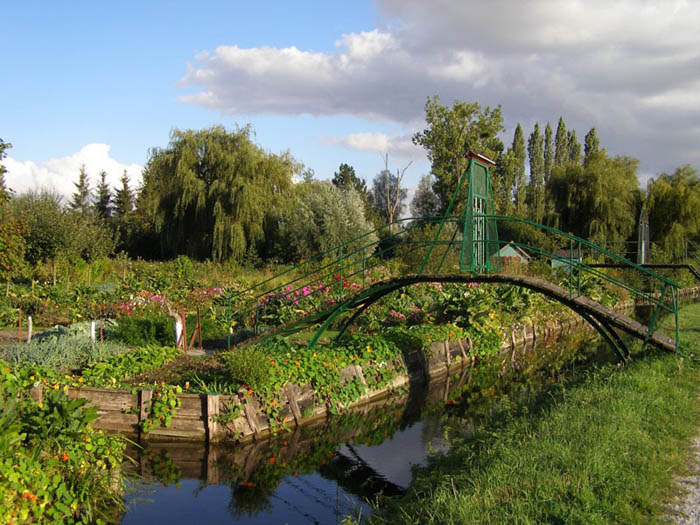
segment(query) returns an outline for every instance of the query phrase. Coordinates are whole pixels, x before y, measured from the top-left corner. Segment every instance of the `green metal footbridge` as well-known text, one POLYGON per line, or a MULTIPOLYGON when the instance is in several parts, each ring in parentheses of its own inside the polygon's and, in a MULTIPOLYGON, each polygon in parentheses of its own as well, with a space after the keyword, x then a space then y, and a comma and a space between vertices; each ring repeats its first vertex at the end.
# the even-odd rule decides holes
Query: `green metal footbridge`
POLYGON ((622 358, 629 354, 620 333, 625 333, 668 351, 678 350, 678 283, 589 241, 544 225, 520 218, 494 214, 490 172, 494 163, 480 153, 469 151, 468 166, 460 178, 444 216, 401 219, 361 235, 247 289, 230 292, 226 297, 230 331, 228 344, 246 344, 276 335, 288 335, 304 330, 316 330, 308 345, 313 347, 333 322, 341 323, 340 337, 359 316, 381 298, 404 287, 427 282, 512 284, 539 292, 571 308, 593 326, 622 358), (586 295, 586 282, 592 280, 627 291, 630 297, 652 308, 649 324, 645 325, 600 304, 586 295), (504 245, 527 253, 536 261, 558 266, 560 271, 548 271, 543 263, 537 273, 531 270, 532 265, 516 264, 501 256, 504 245), (676 331, 670 336, 654 331, 661 314, 673 315, 676 331), (265 316, 273 308, 287 311, 287 318, 282 323, 265 316), (402 265, 392 264, 392 259, 402 261, 402 265), (466 191, 466 201, 460 198, 466 191))

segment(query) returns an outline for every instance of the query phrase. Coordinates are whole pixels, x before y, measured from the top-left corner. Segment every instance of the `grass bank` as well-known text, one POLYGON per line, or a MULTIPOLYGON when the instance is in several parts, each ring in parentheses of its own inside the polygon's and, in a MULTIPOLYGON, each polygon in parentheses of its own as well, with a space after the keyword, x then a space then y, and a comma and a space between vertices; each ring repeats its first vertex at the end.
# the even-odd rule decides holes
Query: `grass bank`
POLYGON ((662 521, 664 500, 671 494, 673 476, 687 468, 691 439, 698 432, 700 376, 700 303, 683 307, 680 317, 685 356, 651 355, 637 358, 623 369, 610 365, 582 371, 542 394, 534 405, 513 409, 500 423, 478 431, 472 436, 453 435, 449 453, 434 456, 426 467, 416 469, 413 482, 406 496, 384 501, 372 517, 371 523, 650 523, 662 521))

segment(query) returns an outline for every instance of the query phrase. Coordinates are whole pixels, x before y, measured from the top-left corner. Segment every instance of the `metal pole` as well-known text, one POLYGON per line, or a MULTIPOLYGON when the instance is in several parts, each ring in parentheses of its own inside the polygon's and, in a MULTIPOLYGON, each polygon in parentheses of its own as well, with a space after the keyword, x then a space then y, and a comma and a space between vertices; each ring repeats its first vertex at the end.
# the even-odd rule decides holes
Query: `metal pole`
POLYGON ((227 306, 227 324, 228 328, 227 343, 227 347, 231 346, 231 335, 232 330, 231 319, 231 300, 229 300, 227 306))
POLYGON ((343 298, 343 249, 342 244, 339 248, 339 282, 340 294, 339 294, 341 301, 343 298))
POLYGON ((582 258, 583 260, 582 253, 581 244, 579 240, 577 243, 578 249, 579 271, 578 269, 577 276, 577 295, 580 296, 581 294, 581 274, 582 258))
POLYGON ((365 247, 363 247, 362 250, 362 286, 364 289, 365 285, 365 280, 366 266, 365 251, 365 247))
POLYGON ((573 241, 574 240, 570 239, 569 258, 569 290, 570 298, 574 297, 573 296, 573 241))
POLYGON ((676 349, 677 353, 679 349, 679 335, 678 312, 678 296, 679 290, 674 287, 673 290, 673 303, 675 323, 675 327, 676 349))

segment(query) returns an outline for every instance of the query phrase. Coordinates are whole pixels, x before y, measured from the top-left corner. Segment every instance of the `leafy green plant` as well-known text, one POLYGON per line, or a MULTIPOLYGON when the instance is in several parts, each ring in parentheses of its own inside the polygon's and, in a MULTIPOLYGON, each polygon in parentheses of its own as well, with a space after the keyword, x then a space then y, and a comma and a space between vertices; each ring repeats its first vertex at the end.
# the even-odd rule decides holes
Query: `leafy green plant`
POLYGON ((152 369, 159 367, 183 354, 181 350, 171 347, 148 346, 128 353, 118 355, 108 360, 91 365, 82 372, 82 377, 87 384, 94 386, 118 386, 131 377, 152 369))
POLYGON ((164 345, 173 344, 174 340, 173 329, 173 324, 171 320, 161 313, 157 314, 138 316, 122 316, 119 320, 118 326, 114 332, 113 337, 131 346, 164 345))
POLYGON ((181 401, 177 396, 184 391, 180 386, 164 385, 155 388, 152 395, 150 407, 146 409, 147 417, 139 423, 141 431, 146 432, 150 431, 155 423, 163 427, 170 427, 175 410, 181 405, 181 401))
MULTIPOLYGON (((50 367, 58 371, 65 371, 74 370, 128 351, 128 347, 123 344, 111 341, 92 342, 89 337, 89 323, 80 323, 65 327, 58 326, 39 334, 29 343, 14 343, 3 346, 0 350, 0 357, 15 364, 30 364, 50 367)), ((105 330, 108 334, 112 328, 112 324, 106 322, 105 330)))

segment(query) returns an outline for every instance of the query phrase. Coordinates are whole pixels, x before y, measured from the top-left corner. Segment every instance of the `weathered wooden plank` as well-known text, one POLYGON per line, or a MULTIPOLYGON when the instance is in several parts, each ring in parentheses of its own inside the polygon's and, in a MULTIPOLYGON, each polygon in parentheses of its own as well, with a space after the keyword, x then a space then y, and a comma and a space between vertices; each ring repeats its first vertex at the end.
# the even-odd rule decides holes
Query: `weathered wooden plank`
POLYGON ((219 396, 214 394, 208 394, 206 397, 206 410, 205 419, 207 427, 207 439, 210 441, 215 441, 217 437, 218 426, 217 419, 219 412, 219 396))

